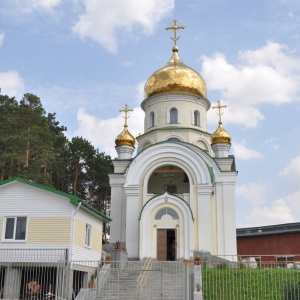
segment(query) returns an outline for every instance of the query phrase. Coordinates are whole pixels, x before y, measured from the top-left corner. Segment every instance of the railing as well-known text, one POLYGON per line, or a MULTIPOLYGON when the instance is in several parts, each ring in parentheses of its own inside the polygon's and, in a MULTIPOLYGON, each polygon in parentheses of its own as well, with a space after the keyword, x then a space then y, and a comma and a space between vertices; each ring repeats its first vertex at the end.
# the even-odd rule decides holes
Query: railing
POLYGON ((55 253, 49 252, 43 263, 41 259, 41 255, 37 255, 35 261, 32 254, 24 251, 23 262, 21 252, 11 252, 12 258, 20 257, 13 263, 8 252, 0 252, 0 299, 78 299, 111 299, 116 300, 120 299, 127 300, 140 299, 189 300, 193 299, 218 300, 300 300, 300 263, 286 260, 274 261, 266 260, 272 256, 234 257, 227 257, 217 258, 204 256, 199 267, 193 260, 169 262, 160 262, 149 259, 145 261, 128 261, 121 269, 118 262, 105 263, 97 261, 76 261, 58 260, 55 264, 52 258, 66 254, 62 251, 55 253), (201 297, 197 290, 201 286, 201 297), (27 258, 31 256, 31 262, 27 258))
POLYGON ((149 257, 148 257, 145 262, 143 266, 140 274, 137 280, 137 289, 144 286, 147 280, 148 274, 149 276, 149 272, 151 269, 151 263, 152 259, 149 257))
POLYGON ((36 263, 56 263, 59 261, 68 259, 68 249, 0 249, 0 264, 2 265, 6 263, 13 263, 16 265, 18 262, 31 264, 36 263))
POLYGON ((263 264, 258 264, 252 261, 241 262, 234 262, 218 263, 211 262, 210 268, 202 264, 202 287, 205 300, 241 300, 245 299, 262 300, 266 299, 275 300, 296 300, 300 299, 300 270, 296 265, 290 268, 284 267, 280 264, 272 261, 267 263, 265 260, 263 264))
POLYGON ((29 250, 25 249, 0 249, 0 299, 32 299, 39 295, 45 295, 55 290, 59 285, 57 281, 60 271, 64 270, 68 253, 66 249, 33 249, 29 250))

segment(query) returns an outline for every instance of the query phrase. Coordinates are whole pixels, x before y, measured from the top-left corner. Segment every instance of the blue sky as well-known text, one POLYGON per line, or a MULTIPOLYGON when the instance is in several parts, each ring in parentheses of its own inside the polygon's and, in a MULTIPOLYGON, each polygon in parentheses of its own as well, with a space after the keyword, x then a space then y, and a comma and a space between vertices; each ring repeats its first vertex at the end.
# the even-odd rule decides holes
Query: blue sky
MULTIPOLYGON (((68 128, 67 135, 71 137, 77 135, 85 137, 101 150, 115 158, 114 139, 122 130, 123 120, 118 110, 128 103, 134 110, 129 120, 129 129, 133 136, 143 132, 143 114, 139 106, 143 98, 143 87, 145 82, 155 70, 165 65, 171 56, 172 43, 169 32, 164 28, 171 25, 175 17, 180 25, 185 25, 186 29, 180 31, 179 54, 184 63, 198 71, 206 81, 208 88, 208 98, 214 105, 219 99, 228 106, 223 115, 224 128, 232 135, 231 154, 235 154, 238 173, 236 191, 236 214, 238 227, 255 226, 293 222, 300 222, 300 127, 299 123, 300 103, 300 2, 296 0, 253 0, 249 1, 225 0, 69 0, 0 0, 0 85, 3 93, 20 98, 26 91, 39 96, 47 112, 56 112, 58 121, 68 128)), ((211 133, 217 128, 217 114, 211 109, 208 113, 208 128, 211 133)))

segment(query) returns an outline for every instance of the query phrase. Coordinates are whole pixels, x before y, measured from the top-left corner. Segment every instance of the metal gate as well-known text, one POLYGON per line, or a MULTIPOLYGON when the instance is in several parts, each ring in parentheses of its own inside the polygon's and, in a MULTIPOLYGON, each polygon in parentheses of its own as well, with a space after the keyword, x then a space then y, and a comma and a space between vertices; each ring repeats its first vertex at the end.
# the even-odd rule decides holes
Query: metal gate
POLYGON ((152 261, 138 262, 127 262, 122 269, 116 268, 112 261, 110 268, 107 268, 106 273, 102 278, 102 282, 98 282, 97 294, 97 298, 105 300, 131 299, 141 299, 145 300, 158 299, 172 300, 176 299, 180 300, 185 299, 186 289, 185 290, 186 283, 185 268, 183 262, 164 262, 152 261))

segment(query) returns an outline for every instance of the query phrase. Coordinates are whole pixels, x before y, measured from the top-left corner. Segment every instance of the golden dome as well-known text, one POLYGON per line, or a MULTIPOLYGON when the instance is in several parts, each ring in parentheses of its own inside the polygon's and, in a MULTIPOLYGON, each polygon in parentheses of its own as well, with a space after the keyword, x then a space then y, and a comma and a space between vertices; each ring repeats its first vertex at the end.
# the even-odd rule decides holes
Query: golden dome
POLYGON ((116 146, 121 146, 125 145, 134 147, 135 143, 135 139, 128 130, 128 126, 126 125, 124 125, 124 128, 122 132, 116 137, 115 142, 116 146))
POLYGON ((206 88, 206 84, 204 80, 199 73, 185 65, 181 60, 178 55, 178 47, 174 46, 172 50, 173 54, 171 58, 167 64, 163 67, 154 72, 150 78, 147 81, 144 88, 145 99, 155 94, 161 93, 174 92, 179 92, 196 94, 205 97, 207 92, 206 88))
POLYGON ((223 122, 219 122, 219 125, 217 129, 211 136, 211 142, 212 144, 219 143, 231 143, 231 137, 229 133, 223 128, 222 123, 223 122))

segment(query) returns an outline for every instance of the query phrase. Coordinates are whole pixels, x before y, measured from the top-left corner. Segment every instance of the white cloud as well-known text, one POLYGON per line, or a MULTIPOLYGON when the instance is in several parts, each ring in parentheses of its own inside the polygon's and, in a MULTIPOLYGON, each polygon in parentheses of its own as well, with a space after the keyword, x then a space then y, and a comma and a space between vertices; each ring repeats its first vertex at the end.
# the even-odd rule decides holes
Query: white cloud
POLYGON ((124 61, 122 65, 125 67, 130 67, 134 65, 134 61, 130 60, 126 60, 128 61, 124 61))
MULTIPOLYGON (((115 149, 114 139, 122 132, 124 124, 124 120, 121 114, 116 117, 108 119, 99 119, 94 116, 89 114, 82 108, 78 110, 77 116, 77 120, 79 124, 79 127, 74 134, 74 136, 82 136, 90 141, 95 147, 109 155, 113 158, 117 156, 115 149)), ((128 129, 131 134, 135 137, 142 133, 144 129, 143 127, 144 121, 144 113, 140 107, 135 107, 130 114, 128 121, 128 129)))
POLYGON ((267 225, 284 223, 295 222, 295 218, 290 207, 284 199, 279 199, 274 201, 271 205, 262 207, 256 207, 246 216, 246 220, 250 223, 246 226, 260 226, 267 225))
MULTIPOLYGON (((256 108, 249 105, 239 106, 239 104, 235 104, 237 105, 229 105, 224 112, 225 112, 222 117, 222 121, 223 120, 225 124, 230 123, 235 124, 237 125, 242 124, 247 128, 254 128, 257 126, 258 122, 264 120, 265 118, 260 111, 256 108)), ((208 113, 208 122, 211 124, 216 124, 218 119, 218 117, 216 117, 216 111, 209 110, 208 113)), ((229 100, 228 103, 225 99, 224 103, 228 104, 229 100)), ((216 104, 211 104, 214 105, 216 104)))
POLYGON ((5 36, 4 32, 0 32, 0 47, 3 45, 5 36))
POLYGON ((31 1, 32 8, 43 8, 49 10, 53 9, 54 8, 60 4, 61 0, 31 0, 30 3, 31 1))
POLYGON ((17 71, 8 71, 8 72, 4 72, 0 73, 0 82, 1 94, 10 96, 14 96, 18 95, 22 93, 24 88, 24 84, 23 80, 17 71))
POLYGON ((130 36, 134 36, 132 32, 137 35, 136 27, 142 28, 144 34, 148 34, 152 33, 156 24, 165 16, 171 12, 174 7, 175 0, 149 0, 145 1, 137 0, 84 0, 85 12, 81 15, 79 21, 73 26, 73 31, 82 38, 88 37, 96 41, 107 49, 109 52, 116 53, 120 42, 123 42, 126 37, 130 36))
POLYGON ((234 154, 236 159, 243 160, 249 160, 255 158, 262 158, 263 156, 262 154, 255 150, 247 148, 245 142, 239 143, 235 143, 232 143, 232 150, 234 154))
POLYGON ((299 221, 300 213, 300 191, 296 191, 296 192, 290 194, 286 196, 285 197, 286 201, 290 206, 292 210, 295 214, 298 214, 298 218, 297 218, 299 221))
POLYGON ((287 103, 294 101, 298 101, 299 97, 300 88, 298 83, 300 79, 300 59, 291 55, 287 47, 276 43, 269 42, 262 49, 244 51, 240 52, 238 56, 239 64, 234 65, 229 63, 223 54, 218 53, 211 57, 203 56, 202 73, 210 89, 220 91, 222 99, 229 105, 230 109, 225 115, 225 118, 232 123, 241 124, 247 127, 257 127, 258 123, 265 118, 258 108, 260 104, 267 103, 271 105, 277 105, 287 103))
POLYGON ((10 0, 10 8, 11 12, 15 14, 17 12, 25 12, 30 13, 36 10, 42 9, 50 11, 54 9, 56 7, 61 3, 61 0, 10 0))
POLYGON ((144 99, 144 88, 146 81, 142 81, 144 82, 141 82, 137 85, 136 90, 136 95, 137 103, 139 104, 141 103, 141 99, 144 99))
POLYGON ((265 144, 271 146, 274 150, 278 150, 279 149, 279 145, 277 139, 273 137, 270 138, 265 140, 264 143, 265 144))
POLYGON ((236 186, 236 195, 243 198, 247 201, 247 205, 248 204, 255 206, 261 205, 267 202, 268 198, 270 198, 270 192, 272 189, 272 187, 270 183, 262 182, 252 182, 250 183, 236 186))
MULTIPOLYGON (((41 96, 48 110, 53 111, 57 111, 65 113, 70 113, 71 112, 76 114, 79 108, 83 107, 97 115, 109 115, 108 117, 112 116, 111 112, 112 107, 116 107, 116 112, 120 108, 118 104, 122 98, 125 103, 130 101, 127 99, 134 99, 140 105, 141 99, 137 99, 138 95, 140 92, 139 88, 140 84, 126 85, 122 85, 113 83, 107 84, 99 84, 99 82, 91 81, 78 85, 72 84, 58 85, 39 86, 31 92, 41 96)), ((137 105, 135 104, 131 106, 137 105)))
POLYGON ((279 174, 280 176, 284 178, 290 183, 294 190, 299 191, 300 191, 300 187, 299 183, 300 179, 300 156, 298 156, 289 163, 279 174))

